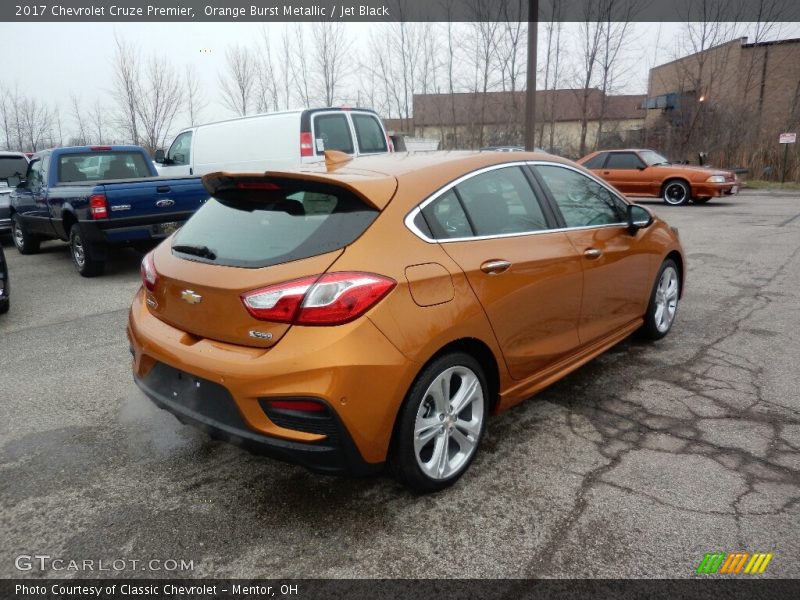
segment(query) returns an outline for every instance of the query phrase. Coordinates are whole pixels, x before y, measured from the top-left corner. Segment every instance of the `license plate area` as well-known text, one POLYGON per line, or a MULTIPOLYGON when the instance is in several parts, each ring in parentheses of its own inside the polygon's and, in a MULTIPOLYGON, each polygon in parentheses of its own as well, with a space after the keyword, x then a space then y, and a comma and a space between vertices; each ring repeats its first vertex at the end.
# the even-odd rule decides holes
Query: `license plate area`
POLYGON ((170 235, 176 231, 182 226, 183 222, 167 222, 165 223, 160 223, 153 226, 152 232, 154 236, 159 236, 164 237, 170 235))

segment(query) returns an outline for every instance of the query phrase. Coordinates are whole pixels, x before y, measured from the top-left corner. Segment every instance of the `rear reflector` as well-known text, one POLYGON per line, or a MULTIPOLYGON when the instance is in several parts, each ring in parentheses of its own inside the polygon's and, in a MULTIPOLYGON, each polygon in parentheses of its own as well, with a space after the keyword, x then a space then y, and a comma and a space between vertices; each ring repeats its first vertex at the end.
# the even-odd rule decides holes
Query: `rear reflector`
POLYGON ((301 157, 313 156, 314 152, 313 147, 313 140, 311 132, 301 132, 300 137, 300 149, 301 157))
POLYGON ((267 400, 262 401, 270 408, 278 410, 287 410, 307 412, 325 412, 326 408, 324 404, 318 402, 307 400, 267 400))
POLYGON ((91 195, 89 199, 89 207, 90 213, 93 219, 108 218, 108 209, 105 195, 101 194, 91 195))
POLYGON ((344 324, 357 318, 375 305, 396 286, 396 282, 389 278, 374 274, 358 272, 339 272, 303 278, 256 290, 242 295, 242 300, 249 313, 256 319, 276 322, 319 326, 344 324))

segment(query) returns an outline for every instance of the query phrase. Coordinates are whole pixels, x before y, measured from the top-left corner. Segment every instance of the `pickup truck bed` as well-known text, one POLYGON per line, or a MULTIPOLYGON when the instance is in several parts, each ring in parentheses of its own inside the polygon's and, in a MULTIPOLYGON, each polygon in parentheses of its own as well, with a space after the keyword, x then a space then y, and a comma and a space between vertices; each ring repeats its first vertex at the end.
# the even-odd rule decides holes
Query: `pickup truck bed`
POLYGON ((11 210, 12 228, 15 245, 22 254, 37 252, 42 239, 61 239, 70 243, 74 264, 81 275, 92 276, 102 273, 109 245, 151 246, 172 233, 209 197, 199 177, 160 178, 144 149, 133 146, 111 146, 98 149, 86 147, 63 148, 42 152, 34 157, 24 182, 12 192, 11 210), (122 157, 127 161, 122 167, 117 163, 115 175, 134 171, 138 176, 89 179, 97 174, 97 160, 89 163, 96 153, 102 155, 107 164, 122 157))

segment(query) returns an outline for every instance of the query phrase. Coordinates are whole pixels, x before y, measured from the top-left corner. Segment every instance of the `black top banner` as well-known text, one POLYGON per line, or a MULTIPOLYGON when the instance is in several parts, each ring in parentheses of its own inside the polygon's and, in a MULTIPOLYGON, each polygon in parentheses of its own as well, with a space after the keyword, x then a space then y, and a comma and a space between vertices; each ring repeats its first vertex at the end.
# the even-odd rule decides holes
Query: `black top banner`
POLYGON ((800 3, 795 0, 540 0, 533 2, 526 0, 220 0, 60 0, 55 2, 19 0, 15 2, 4 1, 0 7, 0 21, 53 22, 292 22, 315 21, 365 22, 376 21, 441 22, 501 22, 528 21, 529 7, 538 5, 539 21, 581 22, 611 21, 618 22, 787 22, 800 21, 800 3))

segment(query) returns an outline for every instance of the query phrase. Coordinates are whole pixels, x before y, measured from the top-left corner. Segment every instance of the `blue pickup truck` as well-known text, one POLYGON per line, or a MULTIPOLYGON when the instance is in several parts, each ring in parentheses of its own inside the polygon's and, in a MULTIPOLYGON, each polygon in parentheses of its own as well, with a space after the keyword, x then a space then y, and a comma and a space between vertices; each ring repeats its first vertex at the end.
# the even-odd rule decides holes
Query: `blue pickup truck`
POLYGON ((199 177, 160 178, 147 152, 142 147, 117 145, 57 148, 36 153, 32 159, 24 180, 18 183, 11 194, 10 213, 13 241, 21 254, 37 253, 41 240, 59 239, 69 242, 73 263, 80 274, 87 277, 98 275, 104 271, 108 245, 131 245, 145 249, 175 231, 209 197, 199 177))

